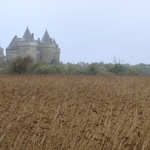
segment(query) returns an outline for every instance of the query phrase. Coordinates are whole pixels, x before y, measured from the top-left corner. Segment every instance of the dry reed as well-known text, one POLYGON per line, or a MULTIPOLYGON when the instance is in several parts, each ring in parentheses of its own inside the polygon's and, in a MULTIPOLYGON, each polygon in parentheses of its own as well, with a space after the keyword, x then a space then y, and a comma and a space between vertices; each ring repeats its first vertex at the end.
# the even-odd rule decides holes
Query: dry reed
POLYGON ((150 150, 150 77, 103 76, 80 76, 70 75, 66 76, 52 75, 42 75, 44 76, 32 75, 15 76, 9 75, 1 75, 0 78, 0 149, 3 150, 80 150, 150 150))

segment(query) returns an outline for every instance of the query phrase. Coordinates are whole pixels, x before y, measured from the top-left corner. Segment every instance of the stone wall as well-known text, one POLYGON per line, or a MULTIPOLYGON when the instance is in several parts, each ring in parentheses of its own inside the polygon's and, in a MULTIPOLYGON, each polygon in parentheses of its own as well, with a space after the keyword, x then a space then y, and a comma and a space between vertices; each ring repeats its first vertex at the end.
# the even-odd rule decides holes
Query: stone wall
POLYGON ((36 60, 37 59, 37 55, 36 57, 37 53, 36 55, 37 51, 36 53, 37 49, 37 43, 35 42, 19 41, 19 55, 22 57, 30 56, 34 59, 36 60))
POLYGON ((19 50, 7 50, 6 53, 6 57, 12 59, 14 59, 18 57, 19 55, 19 50))

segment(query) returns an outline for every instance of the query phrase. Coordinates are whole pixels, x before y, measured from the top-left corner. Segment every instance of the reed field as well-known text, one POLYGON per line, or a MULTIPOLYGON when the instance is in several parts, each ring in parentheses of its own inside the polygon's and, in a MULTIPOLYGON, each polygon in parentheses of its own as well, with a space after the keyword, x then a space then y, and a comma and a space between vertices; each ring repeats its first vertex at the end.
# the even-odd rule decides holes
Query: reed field
POLYGON ((54 75, 0 75, 0 150, 150 150, 150 77, 138 76, 106 76, 54 75))

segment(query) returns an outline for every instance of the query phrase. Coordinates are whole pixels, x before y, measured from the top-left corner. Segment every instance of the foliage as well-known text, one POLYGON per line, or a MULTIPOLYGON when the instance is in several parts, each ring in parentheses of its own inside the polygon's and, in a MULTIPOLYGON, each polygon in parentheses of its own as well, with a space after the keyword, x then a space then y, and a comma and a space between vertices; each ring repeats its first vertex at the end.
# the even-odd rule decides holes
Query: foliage
POLYGON ((125 66, 124 66, 120 64, 115 64, 114 67, 109 69, 109 71, 115 74, 124 74, 126 70, 125 66))
POLYGON ((27 56, 28 57, 25 57, 21 58, 23 57, 18 57, 11 62, 8 69, 9 73, 17 73, 18 74, 29 73, 31 68, 33 64, 33 59, 31 57, 27 56))
POLYGON ((38 74, 73 74, 92 75, 110 74, 121 75, 134 75, 132 76, 139 75, 150 75, 150 65, 142 64, 134 65, 132 66, 128 64, 119 64, 121 63, 111 64, 112 63, 105 64, 102 62, 96 63, 91 63, 91 64, 83 62, 80 62, 76 64, 70 63, 64 64, 62 63, 56 64, 55 61, 50 63, 40 61, 36 62, 33 62, 32 58, 28 57, 24 57, 24 58, 19 57, 14 60, 9 59, 5 60, 0 60, 0 68, 2 68, 0 72, 1 73, 6 73, 8 69, 9 74, 10 73, 17 73, 21 74, 25 73, 38 74))
POLYGON ((6 62, 5 58, 1 58, 0 61, 0 68, 4 68, 6 64, 6 62))
POLYGON ((92 75, 97 74, 107 74, 107 69, 106 71, 105 67, 100 64, 96 63, 91 63, 93 64, 88 65, 88 74, 94 74, 92 75))

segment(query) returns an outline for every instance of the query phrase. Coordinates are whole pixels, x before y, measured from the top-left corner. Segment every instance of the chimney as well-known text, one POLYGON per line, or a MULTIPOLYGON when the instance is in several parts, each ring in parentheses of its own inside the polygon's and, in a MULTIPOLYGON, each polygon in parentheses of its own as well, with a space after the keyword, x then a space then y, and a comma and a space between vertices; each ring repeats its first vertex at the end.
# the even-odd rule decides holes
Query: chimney
POLYGON ((34 33, 32 33, 31 36, 32 42, 34 39, 34 33))

